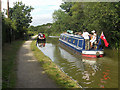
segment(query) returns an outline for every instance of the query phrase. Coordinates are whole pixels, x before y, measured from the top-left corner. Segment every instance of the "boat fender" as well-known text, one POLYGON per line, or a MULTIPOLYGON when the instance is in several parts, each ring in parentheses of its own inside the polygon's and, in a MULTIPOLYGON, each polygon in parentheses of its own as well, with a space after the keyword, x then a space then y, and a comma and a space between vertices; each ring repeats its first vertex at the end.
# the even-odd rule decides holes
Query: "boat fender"
POLYGON ((96 56, 99 57, 100 55, 100 53, 98 52, 96 52, 96 56))

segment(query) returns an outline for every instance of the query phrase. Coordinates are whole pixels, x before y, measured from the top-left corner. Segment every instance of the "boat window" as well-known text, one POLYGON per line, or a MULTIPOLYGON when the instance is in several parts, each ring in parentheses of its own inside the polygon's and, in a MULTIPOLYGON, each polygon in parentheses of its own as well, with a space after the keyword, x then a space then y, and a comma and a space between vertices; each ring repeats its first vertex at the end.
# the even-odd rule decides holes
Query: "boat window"
POLYGON ((73 45, 75 42, 75 40, 73 40, 73 45))
POLYGON ((83 47, 83 40, 79 40, 79 44, 78 45, 79 47, 83 47))
POLYGON ((71 42, 71 39, 69 39, 69 42, 71 42))
POLYGON ((63 41, 64 39, 64 35, 62 39, 63 41))
POLYGON ((68 37, 66 37, 66 41, 68 41, 68 37))
POLYGON ((65 36, 65 42, 66 40, 67 36, 66 38, 65 36))
POLYGON ((63 39, 65 40, 66 36, 65 38, 65 35, 63 39))

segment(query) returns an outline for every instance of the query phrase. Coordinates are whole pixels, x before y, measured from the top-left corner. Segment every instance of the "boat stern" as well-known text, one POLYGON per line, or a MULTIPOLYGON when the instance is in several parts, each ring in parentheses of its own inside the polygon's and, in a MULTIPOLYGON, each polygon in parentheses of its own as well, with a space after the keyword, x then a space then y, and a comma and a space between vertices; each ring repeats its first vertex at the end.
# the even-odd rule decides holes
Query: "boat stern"
POLYGON ((83 50, 82 52, 82 56, 89 57, 97 58, 98 57, 103 57, 104 53, 104 51, 102 50, 83 50))

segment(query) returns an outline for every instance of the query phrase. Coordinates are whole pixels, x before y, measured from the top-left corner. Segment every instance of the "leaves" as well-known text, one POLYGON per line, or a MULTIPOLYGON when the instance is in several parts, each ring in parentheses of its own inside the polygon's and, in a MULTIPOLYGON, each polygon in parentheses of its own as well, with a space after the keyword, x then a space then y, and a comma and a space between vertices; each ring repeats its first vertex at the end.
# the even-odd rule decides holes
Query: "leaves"
POLYGON ((5 18, 4 14, 2 18, 3 19, 2 22, 2 27, 4 27, 3 30, 3 37, 2 35, 3 39, 2 39, 4 44, 4 42, 10 42, 10 44, 12 40, 21 39, 19 38, 24 38, 25 34, 26 32, 27 34, 28 29, 27 29, 32 21, 31 18, 32 20, 31 13, 30 15, 31 10, 32 10, 34 9, 30 6, 27 6, 21 2, 15 2, 13 8, 9 8, 9 18, 5 18))
POLYGON ((75 32, 78 31, 83 31, 84 28, 87 28, 89 32, 94 29, 94 31, 95 29, 100 36, 101 31, 105 31, 104 32, 106 35, 108 41, 114 40, 114 43, 112 41, 110 45, 114 44, 115 43, 119 40, 116 39, 120 38, 120 18, 120 11, 119 13, 120 7, 120 3, 118 2, 113 3, 111 2, 73 2, 64 2, 61 6, 61 8, 64 10, 58 10, 53 13, 54 24, 52 25, 53 29, 55 28, 56 30, 54 31, 60 31, 58 32, 66 31, 67 29, 71 29, 75 32), (119 35, 113 34, 112 38, 109 34, 111 34, 111 31, 117 32, 119 35))
POLYGON ((16 20, 17 25, 16 23, 17 27, 17 29, 20 30, 22 30, 23 26, 24 27, 28 28, 30 24, 29 23, 33 22, 31 20, 32 18, 30 13, 32 9, 33 10, 34 9, 30 6, 31 7, 27 6, 24 6, 26 5, 21 2, 17 2, 15 3, 14 4, 13 8, 10 8, 10 12, 9 10, 10 15, 11 16, 9 16, 12 21, 16 20))

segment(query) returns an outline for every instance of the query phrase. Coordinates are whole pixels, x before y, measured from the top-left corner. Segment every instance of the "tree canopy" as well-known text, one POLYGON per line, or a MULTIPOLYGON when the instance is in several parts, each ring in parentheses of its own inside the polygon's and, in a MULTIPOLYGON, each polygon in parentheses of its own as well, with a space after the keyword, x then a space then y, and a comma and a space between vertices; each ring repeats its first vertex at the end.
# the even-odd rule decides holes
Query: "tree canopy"
POLYGON ((120 11, 119 13, 120 7, 120 3, 118 2, 85 2, 64 2, 60 7, 62 8, 54 12, 53 14, 53 18, 54 22, 52 26, 53 31, 62 32, 68 30, 66 29, 70 29, 74 31, 74 32, 78 31, 83 31, 84 28, 88 29, 88 33, 89 32, 93 30, 96 30, 97 34, 100 35, 102 31, 103 31, 111 46, 113 46, 118 47, 120 36, 120 18, 120 11))
POLYGON ((14 3, 14 4, 13 8, 10 8, 9 11, 9 17, 12 21, 16 22, 17 32, 21 33, 22 35, 25 31, 26 33, 27 28, 29 27, 31 22, 32 22, 32 18, 30 12, 34 9, 30 6, 27 6, 21 2, 18 2, 14 3))
POLYGON ((30 6, 27 6, 21 2, 15 2, 13 7, 10 7, 9 10, 9 16, 7 19, 3 14, 2 20, 3 18, 2 22, 3 32, 2 31, 3 35, 3 40, 4 42, 9 41, 11 42, 11 40, 20 39, 18 38, 23 38, 25 32, 27 35, 28 27, 29 27, 31 22, 32 22, 32 18, 30 12, 34 9, 30 6))
POLYGON ((16 2, 15 4, 14 2, 14 7, 9 9, 9 17, 11 20, 15 20, 18 26, 21 27, 19 26, 28 28, 31 22, 33 22, 31 20, 32 18, 30 13, 32 9, 33 10, 34 9, 30 6, 24 6, 26 5, 21 2, 16 2))

